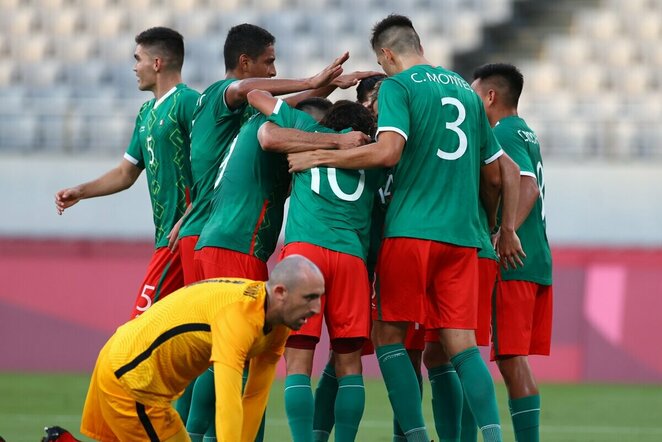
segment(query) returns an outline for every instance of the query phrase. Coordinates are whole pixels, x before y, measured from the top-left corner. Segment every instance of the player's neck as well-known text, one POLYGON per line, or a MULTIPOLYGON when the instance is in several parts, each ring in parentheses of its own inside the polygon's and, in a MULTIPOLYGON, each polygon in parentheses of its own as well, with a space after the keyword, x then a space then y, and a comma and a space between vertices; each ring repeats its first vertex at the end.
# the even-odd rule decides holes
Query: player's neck
POLYGON ((158 78, 155 86, 152 92, 153 92, 156 100, 158 100, 171 90, 173 88, 182 82, 182 78, 180 73, 174 73, 172 74, 163 74, 158 78))
POLYGON ((409 55, 405 55, 400 57, 398 61, 399 68, 403 71, 408 69, 414 66, 421 65, 428 65, 432 66, 432 64, 426 59, 424 55, 414 54, 409 55))
POLYGON ((493 127, 500 121, 508 117, 513 116, 517 116, 518 114, 516 108, 504 108, 496 111, 490 116, 489 121, 490 119, 490 125, 493 127))

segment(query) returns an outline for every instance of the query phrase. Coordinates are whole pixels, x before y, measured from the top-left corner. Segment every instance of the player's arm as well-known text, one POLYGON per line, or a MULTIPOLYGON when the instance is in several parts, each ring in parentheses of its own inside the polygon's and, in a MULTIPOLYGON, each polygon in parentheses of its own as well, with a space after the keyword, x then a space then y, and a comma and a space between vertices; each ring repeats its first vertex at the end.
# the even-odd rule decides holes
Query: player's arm
POLYGON ((189 203, 184 214, 182 216, 173 227, 167 237, 168 239, 168 247, 173 253, 176 249, 179 241, 179 231, 183 222, 186 217, 190 212, 192 208, 192 203, 189 203))
POLYGON ((387 131, 379 134, 378 141, 361 147, 343 150, 317 150, 292 154, 288 155, 290 172, 296 172, 316 167, 323 166, 348 169, 387 168, 395 166, 400 159, 405 145, 405 138, 397 132, 387 131))
POLYGON ((96 179, 70 188, 66 188, 59 191, 55 194, 55 203, 57 212, 61 215, 65 210, 83 199, 91 198, 113 194, 124 190, 132 186, 143 170, 124 158, 117 167, 110 170, 96 179))
POLYGON ((266 352, 250 360, 249 373, 243 396, 243 404, 244 416, 242 434, 242 442, 253 442, 258 431, 268 401, 270 389, 275 377, 277 364, 283 354, 284 344, 284 340, 279 349, 266 352))
POLYGON ((496 244, 496 249, 502 265, 507 269, 509 266, 514 268, 518 265, 523 266, 521 258, 526 256, 522 248, 521 243, 517 235, 515 226, 520 189, 520 167, 504 152, 497 160, 500 166, 501 180, 501 223, 496 244))
POLYGON ((479 195, 483 206, 487 215, 490 230, 494 229, 497 223, 497 213, 501 197, 502 181, 500 163, 498 159, 483 165, 480 169, 480 182, 479 195))
POLYGON ((214 368, 215 391, 217 400, 215 418, 217 433, 218 442, 235 442, 241 440, 242 423, 245 416, 242 403, 242 373, 247 356, 261 330, 247 315, 242 305, 236 304, 227 307, 214 321, 212 325, 212 353, 211 358, 214 368))
POLYGON ((540 191, 538 186, 537 179, 527 174, 522 174, 520 179, 519 194, 517 213, 515 220, 515 230, 520 229, 519 228, 529 215, 540 195, 540 191))
POLYGON ((234 82, 225 89, 225 100, 229 109, 235 109, 246 102, 248 93, 252 90, 259 89, 268 91, 274 95, 280 95, 303 91, 311 89, 316 89, 327 85, 342 73, 342 65, 349 57, 349 53, 346 52, 336 59, 328 66, 314 76, 303 79, 280 79, 258 78, 249 78, 234 82))
MULTIPOLYGON (((308 132, 295 129, 281 127, 271 122, 267 122, 261 126, 258 132, 258 139, 263 150, 280 153, 288 153, 319 149, 345 149, 360 146, 370 141, 369 135, 356 131, 343 134, 308 132)), ((277 112, 283 102, 268 92, 260 90, 252 90, 247 96, 249 104, 268 117, 277 112)))
POLYGON ((332 93, 336 88, 347 89, 358 84, 359 81, 368 77, 381 74, 381 72, 373 71, 356 71, 349 74, 340 75, 331 81, 331 83, 325 86, 315 89, 304 91, 284 99, 291 107, 296 107, 297 104, 305 99, 313 97, 326 97, 332 93))

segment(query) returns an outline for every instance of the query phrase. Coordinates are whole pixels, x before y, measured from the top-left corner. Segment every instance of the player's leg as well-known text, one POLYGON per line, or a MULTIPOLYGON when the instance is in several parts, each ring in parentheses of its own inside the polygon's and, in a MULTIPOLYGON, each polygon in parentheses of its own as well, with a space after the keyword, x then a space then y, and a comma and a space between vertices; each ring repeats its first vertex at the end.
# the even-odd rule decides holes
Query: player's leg
POLYGON ((329 360, 323 371, 315 391, 314 398, 313 437, 314 442, 327 442, 330 434, 335 422, 335 416, 334 412, 336 397, 338 390, 338 382, 336 377, 335 364, 335 358, 333 352, 330 352, 329 360))
POLYGON ((328 257, 330 278, 325 281, 325 295, 327 299, 325 309, 326 322, 335 359, 335 369, 338 385, 338 391, 335 402, 335 441, 351 441, 355 439, 365 406, 365 391, 362 373, 361 355, 370 334, 370 299, 371 295, 366 266, 363 260, 355 256, 325 249, 322 251, 328 257))
POLYGON ((204 436, 214 421, 215 411, 215 401, 214 378, 213 368, 210 367, 201 375, 195 381, 191 399, 191 403, 188 416, 186 423, 186 429, 190 437, 193 442, 201 442, 204 436))
POLYGON ((131 318, 136 317, 148 309, 151 305, 184 285, 182 266, 179 252, 172 253, 166 246, 155 250, 150 261, 145 277, 142 283, 131 314, 131 318))
POLYGON ((399 424, 408 441, 429 441, 422 413, 421 397, 416 374, 404 345, 409 322, 425 323, 424 293, 427 270, 428 242, 406 238, 386 238, 382 244, 378 260, 379 272, 377 282, 377 318, 373 323, 373 341, 376 347, 376 353, 392 407, 399 424))
POLYGON ((426 331, 425 342, 425 349, 423 353, 423 361, 427 369, 430 382, 432 398, 432 408, 436 430, 441 442, 447 442, 452 441, 459 442, 461 433, 461 421, 463 410, 464 394, 460 380, 443 347, 440 342, 439 334, 437 330, 426 331))
MULTIPOLYGON (((422 355, 425 343, 424 342, 424 328, 418 324, 410 322, 404 344, 409 358, 415 371, 419 386, 419 390, 422 398, 423 390, 423 380, 421 371, 422 355)), ((401 442, 406 441, 406 437, 394 415, 393 422, 393 442, 401 442)))
POLYGON ((548 355, 551 342, 552 288, 525 281, 499 281, 497 285, 495 333, 493 352, 507 387, 509 396, 509 406, 517 441, 526 442, 539 441, 540 395, 536 382, 528 361, 528 354, 537 354, 548 355))
POLYGON ((295 335, 289 337, 285 350, 286 374, 284 396, 286 413, 291 434, 294 442, 313 442, 313 428, 314 402, 311 385, 311 377, 314 349, 319 339, 303 335, 295 335))
POLYGON ((427 305, 427 329, 439 329, 440 341, 459 377, 468 403, 486 442, 502 440, 500 424, 493 381, 491 375, 476 346, 475 331, 477 323, 478 285, 478 261, 476 249, 435 242, 431 245, 430 284, 431 290, 427 305))
MULTIPOLYGON (((97 363, 96 376, 97 395, 100 399, 97 403, 103 421, 112 432, 112 437, 99 437, 98 440, 118 440, 122 441, 137 440, 168 440, 183 432, 185 434, 184 425, 175 409, 171 405, 161 406, 152 406, 139 403, 124 389, 115 375, 110 362, 110 357, 106 352, 102 352, 97 363)), ((84 420, 82 431, 86 428, 84 420)), ((105 348, 110 349, 109 344, 105 348)), ((178 440, 189 440, 186 438, 178 440)))
MULTIPOLYGON (((321 312, 308 319, 301 329, 291 334, 286 344, 285 355, 287 377, 285 381, 285 407, 291 434, 294 442, 313 442, 313 436, 314 400, 310 380, 314 351, 322 331, 322 324, 327 298, 326 294, 322 298, 321 312)), ((280 253, 279 260, 294 254, 303 255, 316 264, 324 276, 326 292, 330 281, 326 259, 322 248, 310 244, 297 242, 287 244, 280 253)))

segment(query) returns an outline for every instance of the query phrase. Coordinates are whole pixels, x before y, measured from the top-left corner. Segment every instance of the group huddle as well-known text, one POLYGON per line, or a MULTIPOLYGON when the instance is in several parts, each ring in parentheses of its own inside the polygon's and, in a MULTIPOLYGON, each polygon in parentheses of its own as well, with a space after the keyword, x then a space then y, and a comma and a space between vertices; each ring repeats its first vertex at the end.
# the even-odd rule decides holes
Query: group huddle
POLYGON ((129 321, 118 329, 99 353, 83 412, 81 432, 100 441, 271 441, 263 416, 278 361, 285 355, 285 407, 293 442, 328 441, 333 428, 335 441, 355 441, 365 406, 361 356, 375 352, 393 409, 393 441, 430 442, 421 406, 421 363, 425 364, 430 379, 436 432, 440 441, 476 441, 479 430, 485 442, 503 440, 492 378, 476 346, 491 346, 491 353, 505 380, 517 442, 539 440, 540 395, 526 357, 530 354, 549 354, 552 316, 551 255, 545 232, 544 174, 537 137, 516 112, 524 78, 514 65, 490 64, 477 68, 471 85, 457 74, 429 62, 409 18, 391 14, 374 26, 370 43, 385 74, 365 71, 342 73, 350 54, 344 53, 318 74, 304 79, 276 79, 274 37, 259 26, 244 24, 230 28, 224 47, 226 76, 200 94, 182 83, 183 37, 171 28, 151 28, 136 36, 135 68, 139 89, 153 92, 154 98, 140 108, 133 135, 121 164, 95 180, 56 192, 55 201, 59 214, 80 200, 126 190, 145 168, 155 224, 155 250, 129 321), (325 321, 331 344, 329 360, 314 393, 311 387, 312 360, 325 321), (357 101, 325 99, 336 89, 357 86, 357 101), (274 253, 285 221, 284 247, 278 251, 278 262, 269 273, 266 263, 274 253))

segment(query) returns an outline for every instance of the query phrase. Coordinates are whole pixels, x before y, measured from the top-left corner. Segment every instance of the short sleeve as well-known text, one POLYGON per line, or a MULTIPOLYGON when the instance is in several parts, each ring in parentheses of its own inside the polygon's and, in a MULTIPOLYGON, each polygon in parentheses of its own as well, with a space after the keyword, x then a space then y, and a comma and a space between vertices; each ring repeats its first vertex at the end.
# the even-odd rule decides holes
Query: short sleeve
POLYGON ((306 131, 314 131, 319 124, 310 115, 302 111, 290 107, 286 102, 279 98, 271 115, 266 120, 285 128, 291 128, 306 131))
POLYGON ((520 168, 520 174, 537 178, 536 171, 527 150, 526 143, 511 129, 497 125, 494 129, 494 133, 504 150, 520 168))
POLYGON ((392 131, 398 133, 407 141, 410 130, 410 112, 406 88, 395 80, 388 78, 383 81, 379 91, 378 100, 378 123, 377 136, 382 132, 392 131))
POLYGON ((480 138, 484 141, 481 144, 481 164, 489 164, 499 158, 503 153, 502 147, 491 128, 482 103, 479 103, 480 115, 481 120, 480 125, 482 133, 480 138))
POLYGON ((136 123, 134 129, 131 139, 124 155, 125 159, 133 164, 137 167, 141 169, 145 169, 145 162, 143 156, 143 151, 141 147, 140 136, 140 132, 146 130, 144 126, 141 125, 141 115, 140 113, 136 119, 136 123))

